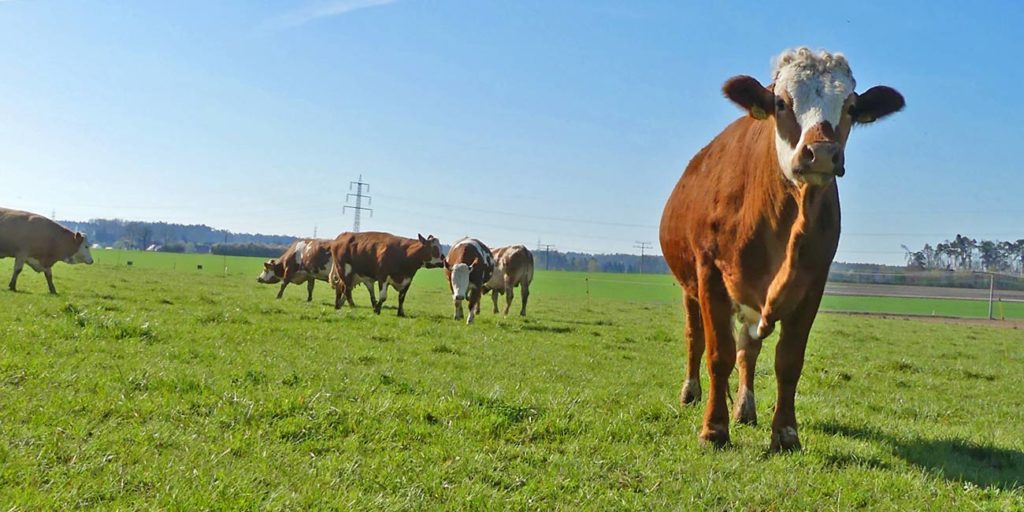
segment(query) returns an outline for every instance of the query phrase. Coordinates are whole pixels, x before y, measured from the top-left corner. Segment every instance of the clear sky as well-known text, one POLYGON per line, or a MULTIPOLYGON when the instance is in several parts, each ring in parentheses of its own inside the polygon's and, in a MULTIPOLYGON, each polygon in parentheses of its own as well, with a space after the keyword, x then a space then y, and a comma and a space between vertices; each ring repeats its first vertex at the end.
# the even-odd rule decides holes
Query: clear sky
POLYGON ((897 87, 907 98, 908 108, 889 119, 854 131, 847 152, 847 176, 840 180, 844 232, 837 260, 899 263, 902 243, 915 247, 963 233, 982 238, 1024 239, 1024 174, 1022 164, 1024 2, 782 2, 389 0, 105 2, 101 1, 0 0, 0 205, 80 220, 97 217, 199 223, 232 230, 281 234, 331 236, 352 226, 341 210, 349 182, 361 174, 371 185, 375 214, 363 226, 409 236, 432 233, 449 242, 468 233, 495 245, 548 242, 565 251, 632 252, 635 241, 658 242, 657 227, 664 201, 690 157, 741 112, 720 96, 720 85, 733 74, 750 74, 767 83, 771 58, 785 48, 803 45, 846 53, 861 91, 877 83, 897 87))

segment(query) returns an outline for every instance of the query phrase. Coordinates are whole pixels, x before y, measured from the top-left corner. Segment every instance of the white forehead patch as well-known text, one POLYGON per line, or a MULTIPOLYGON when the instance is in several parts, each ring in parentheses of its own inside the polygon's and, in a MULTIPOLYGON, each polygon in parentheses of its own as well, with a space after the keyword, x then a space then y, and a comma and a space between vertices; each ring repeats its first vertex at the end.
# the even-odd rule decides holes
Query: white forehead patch
POLYGON ((844 102, 855 89, 855 81, 847 61, 843 55, 829 53, 824 50, 816 54, 805 48, 785 52, 776 59, 773 75, 776 91, 784 90, 792 97, 794 111, 802 130, 806 130, 819 123, 827 121, 834 127, 838 126, 844 102))

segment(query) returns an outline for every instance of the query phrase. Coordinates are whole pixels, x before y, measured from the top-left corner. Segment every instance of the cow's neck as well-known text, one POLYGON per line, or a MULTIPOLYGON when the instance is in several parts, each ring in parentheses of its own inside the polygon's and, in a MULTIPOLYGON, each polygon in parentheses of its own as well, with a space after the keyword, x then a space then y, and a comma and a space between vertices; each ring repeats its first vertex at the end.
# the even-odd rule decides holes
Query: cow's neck
POLYGON ((821 231, 823 227, 816 225, 822 221, 821 210, 828 197, 832 197, 831 185, 816 187, 794 184, 784 177, 777 163, 775 172, 786 199, 777 203, 774 213, 776 239, 785 240, 785 251, 783 259, 769 285, 762 308, 762 317, 766 323, 771 324, 780 316, 793 309, 803 296, 806 273, 801 272, 801 255, 805 253, 802 249, 805 243, 822 243, 809 234, 821 231), (795 206, 795 215, 787 211, 795 206), (792 214, 792 222, 787 222, 792 214))

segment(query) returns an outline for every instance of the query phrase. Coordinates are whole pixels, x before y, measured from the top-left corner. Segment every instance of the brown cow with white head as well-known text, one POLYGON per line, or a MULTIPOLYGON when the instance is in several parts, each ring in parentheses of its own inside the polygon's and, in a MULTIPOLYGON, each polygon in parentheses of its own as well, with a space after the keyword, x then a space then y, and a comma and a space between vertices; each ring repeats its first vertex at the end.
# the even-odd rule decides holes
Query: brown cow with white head
POLYGON ((446 274, 454 302, 454 319, 461 319, 463 315, 462 301, 467 299, 468 307, 467 324, 472 324, 480 308, 480 301, 486 283, 490 280, 495 268, 495 261, 492 253, 488 247, 477 239, 465 237, 451 246, 444 264, 446 274))
POLYGON ((26 262, 35 271, 44 273, 51 294, 57 294, 52 279, 52 266, 60 260, 70 264, 84 263, 92 265, 93 261, 86 238, 80 233, 71 231, 51 220, 39 215, 22 211, 0 208, 0 258, 15 257, 14 271, 9 284, 10 291, 15 291, 18 277, 26 262))
POLYGON ((662 217, 660 239, 665 258, 684 291, 688 353, 687 376, 680 398, 684 404, 700 400, 700 360, 706 348, 710 387, 700 440, 720 446, 729 442, 728 379, 738 359, 740 380, 734 414, 738 422, 755 423, 754 380, 755 365, 763 340, 781 322, 775 362, 778 394, 771 427, 771 450, 799 449, 794 400, 810 329, 817 313, 828 273, 838 245, 840 230, 840 209, 836 178, 845 175, 844 152, 853 125, 871 123, 903 108, 905 99, 894 89, 877 85, 858 95, 848 62, 842 55, 799 49, 785 52, 776 59, 772 83, 766 87, 750 76, 733 77, 724 84, 724 94, 750 114, 732 123, 692 159, 669 198, 662 217), (737 337, 732 334, 734 312, 741 324, 737 337))

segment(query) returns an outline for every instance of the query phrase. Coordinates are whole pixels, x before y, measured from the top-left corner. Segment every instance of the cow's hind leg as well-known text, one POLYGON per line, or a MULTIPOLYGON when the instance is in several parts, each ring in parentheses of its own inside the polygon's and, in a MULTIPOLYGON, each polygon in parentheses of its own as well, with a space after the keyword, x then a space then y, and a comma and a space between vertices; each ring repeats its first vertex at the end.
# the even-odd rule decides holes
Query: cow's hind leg
POLYGON ((752 331, 756 331, 758 324, 757 314, 754 319, 743 319, 737 338, 737 361, 739 369, 739 385, 734 406, 733 417, 739 423, 757 425, 757 416, 754 389, 756 362, 762 347, 762 340, 752 335, 752 331))
POLYGON ((701 318, 703 325, 710 384, 702 430, 699 437, 702 442, 707 442, 717 447, 721 447, 729 443, 729 412, 726 399, 729 391, 728 381, 736 363, 736 345, 732 329, 733 303, 727 292, 721 273, 710 261, 698 266, 698 283, 701 318))
POLYGON ((776 351, 775 367, 777 380, 777 399, 772 423, 770 447, 771 451, 797 450, 801 448, 799 440, 795 415, 795 393, 804 362, 806 346, 810 330, 817 313, 824 288, 824 282, 814 284, 793 313, 782 319, 780 336, 776 351))
POLYGON ((376 296, 372 284, 368 282, 364 282, 364 284, 367 289, 369 296, 371 300, 371 307, 375 307, 376 303, 376 296))
POLYGON ((398 309, 397 316, 401 317, 405 317, 404 306, 404 302, 408 291, 412 284, 399 291, 398 300, 398 309))
POLYGON ((491 290, 490 294, 492 299, 493 305, 493 311, 494 315, 499 313, 498 302, 498 289, 493 289, 495 290, 491 290))
POLYGON ((520 316, 526 316, 526 310, 529 294, 529 284, 526 280, 521 283, 521 295, 522 293, 521 302, 522 302, 520 316))
POLYGON ((508 314, 514 298, 514 287, 510 285, 506 285, 506 303, 504 311, 504 316, 507 316, 508 314))
POLYGON ((704 331, 701 317, 700 304, 696 297, 687 296, 684 292, 685 323, 685 336, 687 351, 686 379, 680 393, 680 402, 684 405, 690 404, 700 401, 701 393, 700 370, 705 347, 704 331))
POLYGON ((16 284, 19 276, 23 269, 24 264, 25 260, 19 257, 16 257, 15 260, 12 278, 9 283, 9 289, 12 291, 16 291, 16 284))
POLYGON ((52 274, 52 267, 48 267, 43 270, 47 283, 50 294, 57 294, 56 288, 53 283, 52 274))
POLYGON ((313 292, 315 283, 315 279, 310 278, 307 282, 307 290, 308 294, 307 298, 307 302, 311 302, 313 299, 313 292))

